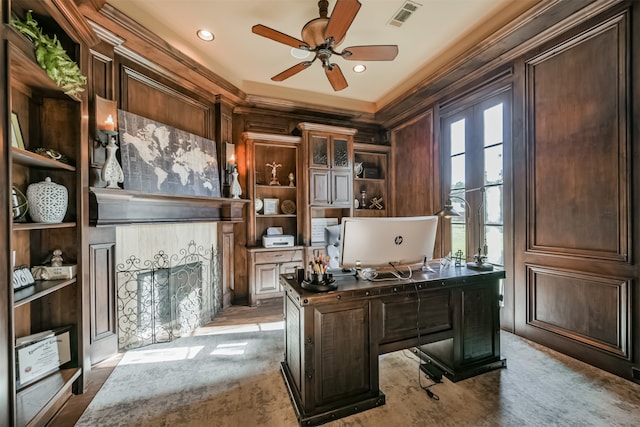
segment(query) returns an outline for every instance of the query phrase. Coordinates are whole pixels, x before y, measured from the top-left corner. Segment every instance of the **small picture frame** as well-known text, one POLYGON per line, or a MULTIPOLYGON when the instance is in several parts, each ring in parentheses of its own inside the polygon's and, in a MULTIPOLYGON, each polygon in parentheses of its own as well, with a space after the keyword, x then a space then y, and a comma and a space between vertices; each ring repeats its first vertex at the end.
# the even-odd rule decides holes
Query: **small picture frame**
POLYGON ((264 199, 263 200, 263 214, 266 215, 274 215, 278 214, 279 203, 279 199, 275 198, 266 198, 264 199))
POLYGON ((18 115, 14 112, 12 112, 11 117, 11 130, 12 146, 25 150, 24 140, 19 122, 18 115))
POLYGON ((13 276, 13 286, 14 290, 18 290, 35 284, 35 281, 30 270, 27 266, 19 266, 14 269, 13 276))

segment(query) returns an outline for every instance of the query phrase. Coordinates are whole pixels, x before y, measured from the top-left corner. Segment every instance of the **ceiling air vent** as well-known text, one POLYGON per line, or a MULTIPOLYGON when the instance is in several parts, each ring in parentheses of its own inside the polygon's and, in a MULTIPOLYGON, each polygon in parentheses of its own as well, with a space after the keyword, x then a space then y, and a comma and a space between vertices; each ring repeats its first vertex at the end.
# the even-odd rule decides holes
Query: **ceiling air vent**
POLYGON ((401 27, 407 20, 418 8, 422 6, 421 4, 408 0, 403 3, 403 4, 397 12, 393 16, 389 21, 388 24, 389 25, 397 27, 401 27))

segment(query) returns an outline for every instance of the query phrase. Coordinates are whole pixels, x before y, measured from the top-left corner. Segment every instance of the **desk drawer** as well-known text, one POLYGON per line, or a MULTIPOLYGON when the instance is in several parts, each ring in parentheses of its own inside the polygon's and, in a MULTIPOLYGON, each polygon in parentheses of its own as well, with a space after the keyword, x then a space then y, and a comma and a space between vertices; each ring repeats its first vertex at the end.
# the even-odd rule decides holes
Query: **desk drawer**
POLYGON ((303 257, 303 251, 301 250, 281 251, 259 252, 255 254, 255 263, 282 263, 287 262, 302 261, 303 257))
MULTIPOLYGON (((418 299, 415 293, 403 295, 384 297, 382 301, 382 318, 381 343, 387 343, 417 337, 417 319, 418 299)), ((444 331, 451 329, 453 316, 449 289, 436 291, 420 292, 420 317, 419 322, 421 335, 444 331)))

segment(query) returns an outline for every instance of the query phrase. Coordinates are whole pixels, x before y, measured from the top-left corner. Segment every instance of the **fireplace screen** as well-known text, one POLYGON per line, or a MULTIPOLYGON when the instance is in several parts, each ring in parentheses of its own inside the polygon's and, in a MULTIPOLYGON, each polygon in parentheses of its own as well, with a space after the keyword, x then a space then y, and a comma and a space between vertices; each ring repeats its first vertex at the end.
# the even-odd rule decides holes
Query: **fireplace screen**
POLYGON ((141 260, 134 256, 129 257, 124 264, 118 264, 119 285, 118 285, 119 350, 126 350, 154 343, 169 341, 189 333, 198 327, 212 320, 221 303, 221 291, 218 260, 215 249, 205 250, 191 241, 186 249, 181 250, 179 254, 170 256, 162 251, 155 255, 153 260, 141 260))

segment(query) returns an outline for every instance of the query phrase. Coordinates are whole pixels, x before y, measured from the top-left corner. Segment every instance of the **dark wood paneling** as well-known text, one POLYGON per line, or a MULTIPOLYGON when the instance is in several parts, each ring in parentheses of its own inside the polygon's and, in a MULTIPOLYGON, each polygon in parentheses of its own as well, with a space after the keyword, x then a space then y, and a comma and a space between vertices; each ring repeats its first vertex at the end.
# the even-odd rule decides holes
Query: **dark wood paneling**
POLYGON ((91 310, 90 331, 91 361, 92 365, 97 363, 117 353, 118 349, 117 340, 117 321, 115 273, 115 241, 102 243, 94 243, 89 245, 90 290, 91 310))
POLYGON ((500 349, 494 347, 499 344, 499 340, 494 340, 493 336, 498 330, 498 320, 495 316, 495 311, 493 307, 497 302, 497 298, 496 289, 492 287, 476 287, 468 289, 464 288, 461 290, 462 305, 461 309, 462 313, 463 332, 462 335, 462 359, 466 362, 492 357, 496 354, 500 354, 500 349))
POLYGON ((300 310, 296 304, 290 298, 287 294, 284 299, 286 317, 285 350, 285 354, 286 362, 289 368, 293 380, 298 389, 302 389, 302 375, 301 342, 301 327, 300 310))
POLYGON ((627 213, 629 192, 627 163, 626 103, 627 77, 625 34, 626 30, 626 15, 620 15, 543 53, 527 62, 528 94, 528 109, 530 116, 530 168, 529 185, 530 205, 529 250, 627 261, 629 251, 627 235, 629 229, 627 213))
MULTIPOLYGON (((99 96, 106 99, 113 99, 114 94, 113 85, 113 61, 111 57, 95 50, 91 50, 90 54, 88 83, 92 108, 90 109, 89 132, 90 138, 95 141, 97 133, 95 111, 95 96, 99 96)), ((92 175, 90 179, 91 183, 101 183, 100 173, 101 169, 97 169, 105 162, 106 156, 106 151, 98 142, 91 143, 92 148, 89 153, 90 157, 91 171, 92 175)), ((98 46, 104 50, 107 50, 106 43, 103 43, 98 46)))
POLYGON ((391 197, 393 197, 393 216, 408 216, 431 215, 439 209, 434 209, 434 199, 436 195, 436 184, 439 171, 437 159, 434 155, 433 126, 433 115, 431 111, 414 120, 392 131, 392 158, 391 197))
POLYGON ((235 270, 234 261, 235 246, 233 228, 233 224, 218 222, 218 250, 220 251, 222 270, 222 307, 226 307, 232 304, 234 297, 235 282, 234 281, 234 274, 235 270))
POLYGON ((113 96, 113 59, 110 57, 98 51, 92 50, 90 60, 90 74, 88 81, 94 94, 111 100, 113 96))
POLYGON ((214 105, 203 102, 196 97, 175 89, 125 65, 120 66, 120 107, 124 110, 209 139, 214 139, 213 125, 214 105))
POLYGON ((440 331, 448 330, 452 328, 451 308, 450 303, 451 299, 450 290, 422 292, 419 299, 414 295, 382 299, 382 323, 380 344, 416 338, 418 333, 417 326, 420 325, 419 333, 424 335, 440 331), (418 313, 418 306, 421 311, 418 313))
POLYGON ((631 339, 629 294, 631 290, 632 279, 581 274, 573 271, 527 266, 527 286, 529 298, 528 307, 528 324, 573 339, 625 358, 629 357, 628 343, 631 339))
POLYGON ((369 301, 360 301, 352 304, 345 304, 337 307, 330 305, 318 307, 314 310, 314 322, 316 342, 315 347, 316 373, 317 377, 315 395, 317 405, 325 404, 337 400, 347 395, 353 395, 360 392, 365 393, 370 389, 369 330, 369 301))
MULTIPOLYGON (((0 425, 11 425, 14 418, 14 381, 11 367, 14 362, 12 355, 14 338, 13 329, 13 316, 11 310, 13 303, 13 289, 7 284, 11 282, 12 261, 10 240, 12 219, 9 213, 10 209, 5 208, 0 213, 0 253, 6 254, 0 265, 0 275, 5 283, 0 293, 0 425)), ((6 207, 10 205, 9 184, 12 180, 10 168, 5 166, 9 164, 11 145, 7 117, 9 117, 8 102, 1 102, 0 107, 0 153, 0 165, 3 165, 0 174, 0 182, 4 183, 4 190, 0 192, 0 205, 6 207)), ((3 39, 0 48, 0 79, 3 83, 2 90, 3 98, 9 94, 7 77, 6 44, 3 39)), ((6 13, 3 2, 2 11, 6 13)))
POLYGON ((632 9, 625 9, 631 3, 624 3, 570 30, 528 54, 516 68, 516 108, 521 105, 524 122, 525 138, 514 145, 515 211, 515 333, 616 374, 632 379, 631 366, 637 365, 638 331, 637 320, 638 293, 633 290, 638 275, 637 256, 632 250, 640 236, 631 226, 631 198, 638 199, 637 186, 631 187, 632 168, 630 143, 639 137, 630 131, 633 100, 631 92, 632 70, 629 61, 639 48, 629 42, 634 39, 629 21, 639 22, 640 10, 634 1, 632 9))

